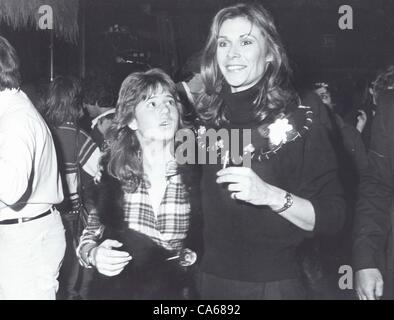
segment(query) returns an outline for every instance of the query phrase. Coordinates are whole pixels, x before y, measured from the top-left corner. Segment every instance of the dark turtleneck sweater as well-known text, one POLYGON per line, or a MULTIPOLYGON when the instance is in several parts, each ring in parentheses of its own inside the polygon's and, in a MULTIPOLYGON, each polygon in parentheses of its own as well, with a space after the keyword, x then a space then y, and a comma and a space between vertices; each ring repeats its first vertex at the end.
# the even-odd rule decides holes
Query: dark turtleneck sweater
MULTIPOLYGON (((327 137, 324 127, 316 121, 307 132, 293 141, 285 143, 275 154, 271 154, 269 158, 259 161, 254 157, 252 161, 252 170, 264 181, 306 199, 310 200, 315 209, 316 221, 314 232, 305 232, 266 206, 255 206, 242 201, 231 199, 227 186, 216 184, 217 173, 221 168, 221 163, 203 165, 203 174, 201 187, 204 222, 204 254, 202 260, 202 270, 223 278, 255 282, 265 282, 299 277, 300 272, 296 259, 296 247, 306 237, 316 233, 335 233, 342 225, 344 210, 341 187, 337 177, 335 156, 327 137)), ((232 93, 224 89, 221 95, 224 102, 224 114, 229 122, 221 127, 229 129, 246 128, 252 129, 252 144, 258 149, 266 142, 257 129, 258 124, 253 115, 253 103, 257 94, 256 87, 241 92, 232 93)), ((297 108, 288 118, 297 130, 303 128, 306 122, 305 109, 297 108)))
POLYGON ((254 86, 244 91, 232 93, 229 86, 225 85, 222 90, 221 95, 224 102, 224 113, 226 118, 231 126, 238 127, 245 127, 249 128, 252 126, 256 126, 258 122, 255 118, 254 113, 254 100, 256 100, 258 93, 256 86, 254 86))

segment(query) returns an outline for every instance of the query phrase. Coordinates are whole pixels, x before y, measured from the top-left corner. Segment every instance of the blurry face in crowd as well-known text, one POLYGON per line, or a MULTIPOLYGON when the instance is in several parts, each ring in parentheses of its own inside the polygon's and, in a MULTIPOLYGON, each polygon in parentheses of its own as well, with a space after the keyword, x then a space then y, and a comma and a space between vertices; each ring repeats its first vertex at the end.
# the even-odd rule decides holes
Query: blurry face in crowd
POLYGON ((142 101, 136 106, 135 113, 135 118, 130 122, 129 126, 131 129, 136 131, 138 138, 141 144, 145 141, 168 141, 172 140, 178 127, 179 119, 179 113, 176 101, 172 95, 167 91, 160 88, 144 101, 142 101))
POLYGON ((322 100, 324 104, 329 105, 327 106, 332 107, 333 104, 331 99, 331 95, 327 88, 323 87, 322 88, 316 89, 315 92, 319 95, 322 100))
POLYGON ((95 105, 84 103, 83 106, 86 110, 91 118, 94 118, 101 114, 101 111, 98 105, 96 103, 95 105))
POLYGON ((259 81, 262 77, 266 68, 267 60, 271 60, 269 55, 265 38, 259 30, 247 19, 243 17, 236 17, 236 18, 225 20, 220 27, 219 31, 216 56, 220 71, 231 88, 232 92, 236 92, 243 91, 251 87, 259 81))
POLYGON ((99 130, 104 137, 106 137, 108 131, 111 125, 113 120, 105 117, 98 121, 97 126, 99 130))

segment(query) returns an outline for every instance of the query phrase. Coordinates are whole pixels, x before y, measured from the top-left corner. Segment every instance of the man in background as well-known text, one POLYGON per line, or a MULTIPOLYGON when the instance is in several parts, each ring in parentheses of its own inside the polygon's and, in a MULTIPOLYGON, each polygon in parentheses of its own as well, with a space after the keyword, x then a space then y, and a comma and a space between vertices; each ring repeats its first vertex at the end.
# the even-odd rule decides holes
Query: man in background
POLYGON ((369 162, 368 168, 361 177, 360 190, 355 219, 353 249, 353 266, 356 272, 356 290, 360 300, 375 300, 383 297, 393 299, 394 251, 393 225, 394 213, 392 205, 394 197, 394 66, 390 66, 378 76, 374 86, 377 96, 377 111, 373 122, 370 146, 368 157, 369 162))
POLYGON ((20 89, 20 82, 19 61, 15 50, 5 38, 0 37, 0 300, 7 299, 55 299, 58 283, 57 279, 65 250, 65 238, 64 229, 59 212, 55 209, 54 204, 60 203, 63 199, 62 185, 58 171, 56 154, 51 134, 46 124, 27 96, 20 89))

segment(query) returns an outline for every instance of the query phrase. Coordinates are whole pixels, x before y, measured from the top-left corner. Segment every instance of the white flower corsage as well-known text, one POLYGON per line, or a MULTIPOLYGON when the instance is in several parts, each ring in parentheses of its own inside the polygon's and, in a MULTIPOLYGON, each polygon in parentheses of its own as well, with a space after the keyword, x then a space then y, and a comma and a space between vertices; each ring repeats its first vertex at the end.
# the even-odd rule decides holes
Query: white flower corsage
POLYGON ((269 132, 268 136, 271 143, 272 144, 276 146, 287 142, 287 133, 293 130, 293 127, 286 118, 281 118, 283 119, 277 119, 275 122, 268 126, 269 132))

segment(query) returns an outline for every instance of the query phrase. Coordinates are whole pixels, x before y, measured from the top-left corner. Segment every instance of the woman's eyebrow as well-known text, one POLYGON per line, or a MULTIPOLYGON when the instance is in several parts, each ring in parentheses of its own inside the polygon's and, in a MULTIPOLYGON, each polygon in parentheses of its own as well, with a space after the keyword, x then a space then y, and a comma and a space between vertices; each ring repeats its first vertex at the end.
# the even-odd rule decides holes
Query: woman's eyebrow
POLYGON ((240 38, 244 38, 251 37, 255 39, 257 39, 253 34, 249 33, 241 35, 240 34, 240 38))
MULTIPOLYGON (((243 39, 241 38, 254 37, 252 38, 256 39, 256 37, 250 33, 244 33, 246 34, 242 34, 238 37, 240 38, 243 39)), ((224 35, 220 35, 219 34, 218 39, 222 38, 223 39, 228 39, 228 37, 224 35)))
MULTIPOLYGON (((153 95, 151 96, 146 100, 150 100, 158 97, 161 95, 153 95)), ((165 94, 164 97, 168 98, 172 98, 174 97, 170 94, 165 94)))

